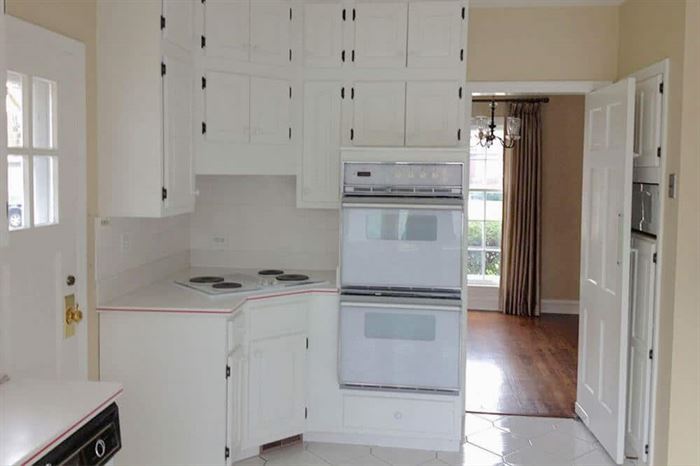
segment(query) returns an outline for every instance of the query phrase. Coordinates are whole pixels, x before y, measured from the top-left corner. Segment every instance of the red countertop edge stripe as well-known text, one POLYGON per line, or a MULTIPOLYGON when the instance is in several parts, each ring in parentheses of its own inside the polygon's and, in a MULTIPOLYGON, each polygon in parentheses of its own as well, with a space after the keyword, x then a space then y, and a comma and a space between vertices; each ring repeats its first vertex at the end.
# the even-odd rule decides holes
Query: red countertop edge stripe
POLYGON ((122 388, 111 396, 92 411, 73 424, 71 426, 48 443, 41 449, 21 464, 22 466, 26 466, 30 464, 32 460, 33 460, 43 453, 48 449, 53 446, 60 440, 61 440, 70 433, 78 426, 88 419, 92 417, 106 405, 114 401, 123 392, 123 388, 122 388))
POLYGON ((266 295, 246 297, 238 306, 230 310, 195 310, 177 309, 155 308, 127 308, 104 306, 98 306, 95 310, 100 311, 109 312, 113 311, 118 312, 144 312, 165 313, 188 314, 210 314, 221 315, 230 314, 248 301, 251 301, 278 297, 299 295, 303 294, 320 293, 327 293, 338 294, 338 289, 314 289, 310 290, 304 290, 266 295))

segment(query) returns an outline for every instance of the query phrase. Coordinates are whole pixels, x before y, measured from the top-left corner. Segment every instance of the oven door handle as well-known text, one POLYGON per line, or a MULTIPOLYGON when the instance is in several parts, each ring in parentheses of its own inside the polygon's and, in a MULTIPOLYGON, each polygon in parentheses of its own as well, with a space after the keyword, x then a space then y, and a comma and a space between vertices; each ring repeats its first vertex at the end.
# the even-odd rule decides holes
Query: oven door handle
POLYGON ((452 205, 446 204, 431 204, 409 203, 369 203, 347 202, 342 202, 342 208, 354 208, 377 209, 400 209, 423 210, 434 210, 457 211, 463 211, 464 207, 463 204, 456 204, 452 205))
POLYGON ((378 308, 401 309, 408 309, 432 311, 433 310, 438 311, 461 312, 461 306, 453 305, 429 305, 411 304, 389 303, 374 302, 352 301, 341 301, 340 306, 342 310, 342 306, 350 306, 364 308, 378 308))

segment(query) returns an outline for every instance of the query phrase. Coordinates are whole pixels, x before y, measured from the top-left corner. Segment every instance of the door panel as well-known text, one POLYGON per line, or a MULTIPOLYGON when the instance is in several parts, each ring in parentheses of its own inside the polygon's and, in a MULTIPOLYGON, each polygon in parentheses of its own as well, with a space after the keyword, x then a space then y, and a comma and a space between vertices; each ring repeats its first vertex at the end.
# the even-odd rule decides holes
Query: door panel
POLYGON ((460 63, 460 50, 465 46, 462 42, 462 27, 464 21, 461 16, 462 5, 458 2, 452 1, 432 1, 430 2, 411 2, 409 10, 408 51, 408 58, 407 62, 409 67, 454 67, 460 63))
POLYGON ((289 57, 290 45, 290 34, 291 24, 289 3, 282 1, 254 0, 251 5, 251 61, 256 63, 275 64, 287 64, 291 61, 289 57))
POLYGON ((662 95, 660 87, 664 76, 659 74, 638 82, 636 86, 635 127, 634 152, 635 156, 634 167, 658 167, 660 163, 659 150, 661 146, 661 137, 662 95))
POLYGON ((366 146, 404 146, 405 116, 405 82, 356 82, 353 87, 353 101, 354 105, 353 124, 353 145, 366 146))
POLYGON ((426 147, 447 146, 454 146, 458 144, 457 134, 460 124, 460 114, 461 100, 459 96, 460 83, 453 81, 434 82, 426 81, 408 82, 406 92, 406 146, 422 146, 426 147))
POLYGON ((586 97, 585 118, 582 217, 582 244, 579 339, 579 369, 576 411, 612 457, 621 464, 624 457, 624 441, 627 375, 630 249, 633 121, 634 109, 634 79, 627 79, 594 92, 586 97))
POLYGON ((206 76, 207 80, 207 86, 205 90, 205 118, 207 129, 205 136, 207 140, 240 143, 247 143, 250 138, 250 77, 238 74, 215 72, 208 72, 206 76))
POLYGON ((207 56, 222 57, 240 61, 248 61, 250 48, 250 0, 209 0, 204 3, 204 34, 206 38, 206 45, 204 52, 207 56))
POLYGON ((187 51, 191 51, 194 47, 194 31, 193 27, 194 9, 195 4, 193 0, 163 0, 163 16, 165 17, 166 23, 163 33, 163 38, 187 51))
POLYGON ((361 2, 356 4, 355 35, 355 66, 360 67, 371 67, 398 68, 406 66, 407 9, 407 3, 379 3, 361 2))
POLYGON ((338 3, 306 3, 304 7, 304 62, 306 66, 317 67, 338 67, 342 65, 341 57, 343 36, 342 5, 338 3))
POLYGON ((287 144, 290 140, 291 116, 290 104, 291 98, 291 83, 286 80, 252 77, 251 82, 251 142, 261 144, 287 144))

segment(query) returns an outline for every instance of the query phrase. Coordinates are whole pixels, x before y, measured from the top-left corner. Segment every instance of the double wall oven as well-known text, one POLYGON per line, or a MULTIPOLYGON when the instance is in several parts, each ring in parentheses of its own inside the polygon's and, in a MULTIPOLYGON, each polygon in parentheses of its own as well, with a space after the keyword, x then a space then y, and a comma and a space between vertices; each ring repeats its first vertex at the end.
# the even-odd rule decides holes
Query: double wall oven
POLYGON ((341 385, 345 387, 421 391, 454 394, 459 393, 462 308, 461 296, 463 279, 462 255, 464 222, 463 163, 384 163, 346 162, 343 166, 341 257, 340 278, 341 288, 339 372, 341 385))

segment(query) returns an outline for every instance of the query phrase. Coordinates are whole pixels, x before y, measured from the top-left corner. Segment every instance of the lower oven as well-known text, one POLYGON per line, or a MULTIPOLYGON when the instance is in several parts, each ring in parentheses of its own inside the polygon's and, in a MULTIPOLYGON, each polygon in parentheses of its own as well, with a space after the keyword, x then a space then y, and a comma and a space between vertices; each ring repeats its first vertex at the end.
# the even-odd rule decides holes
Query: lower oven
POLYGON ((340 308, 340 332, 339 375, 341 387, 353 388, 423 391, 450 394, 459 394, 460 363, 461 301, 451 299, 401 299, 382 297, 342 296, 340 308))

